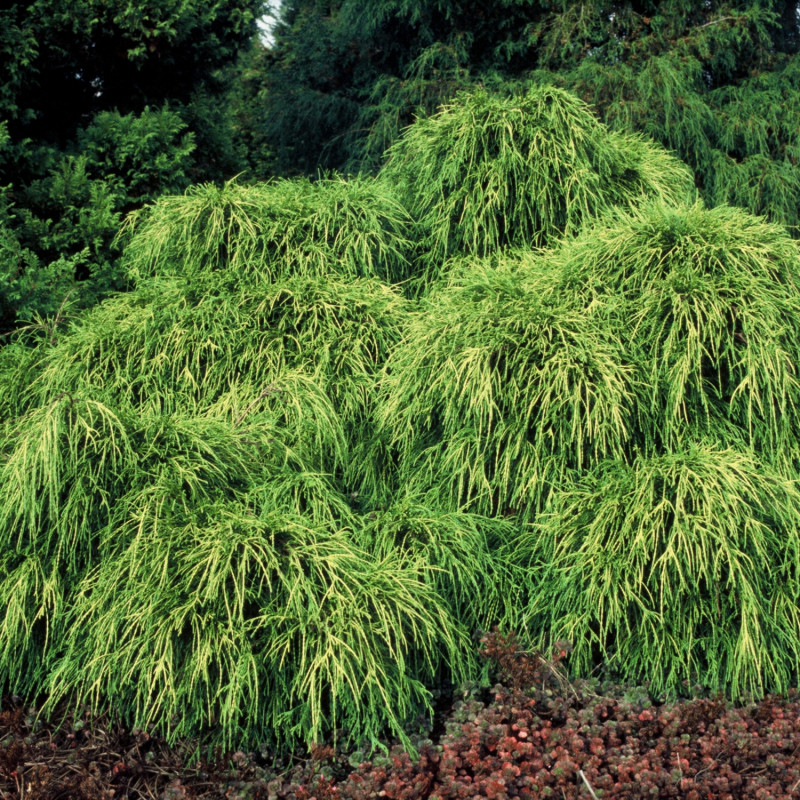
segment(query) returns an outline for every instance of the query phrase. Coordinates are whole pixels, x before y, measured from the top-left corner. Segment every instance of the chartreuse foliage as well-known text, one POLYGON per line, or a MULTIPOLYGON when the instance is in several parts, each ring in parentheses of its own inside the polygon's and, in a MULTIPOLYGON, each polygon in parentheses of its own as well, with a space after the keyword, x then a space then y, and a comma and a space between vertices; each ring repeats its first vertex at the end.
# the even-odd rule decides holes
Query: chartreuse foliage
POLYGON ((510 521, 467 513, 444 511, 436 500, 407 491, 398 493, 394 501, 378 513, 370 512, 360 532, 362 545, 378 555, 404 553, 418 560, 425 575, 425 582, 439 595, 448 599, 449 607, 467 631, 485 630, 500 621, 509 626, 521 625, 523 614, 518 601, 525 578, 525 571, 508 558, 506 552, 509 542, 514 540, 514 526, 510 521))
POLYGON ((48 657, 54 647, 60 647, 66 633, 63 620, 75 583, 96 557, 107 554, 101 549, 101 534, 118 507, 116 502, 132 472, 136 460, 128 438, 125 420, 106 405, 90 398, 75 398, 63 392, 45 404, 3 426, 2 444, 3 462, 0 472, 0 525, 2 545, 1 597, 5 608, 0 630, 0 671, 5 689, 12 683, 26 692, 39 692, 48 673, 48 657))
POLYGON ((401 722, 420 707, 444 653, 459 673, 460 634, 440 597, 420 582, 420 566, 397 553, 379 560, 355 545, 350 531, 278 509, 268 491, 252 497, 252 513, 242 501, 186 504, 176 493, 176 485, 148 486, 138 500, 138 512, 128 524, 126 549, 115 559, 105 559, 83 581, 70 618, 82 633, 73 639, 49 680, 55 697, 75 689, 95 701, 135 710, 134 719, 157 724, 172 738, 191 735, 211 725, 219 731, 217 738, 229 748, 256 735, 277 739, 280 744, 316 741, 343 726, 353 738, 375 740, 387 725, 399 732, 401 722))
POLYGON ((397 453, 397 485, 433 493, 441 507, 515 516, 525 524, 507 551, 512 564, 530 568, 530 632, 541 646, 565 637, 576 643, 575 669, 585 672, 603 655, 626 680, 645 680, 671 692, 695 677, 735 695, 788 687, 800 659, 799 586, 796 561, 800 534, 795 478, 800 457, 800 384, 795 369, 800 360, 800 252, 785 230, 735 209, 655 203, 630 212, 617 211, 574 239, 550 251, 465 260, 428 293, 387 362, 381 384, 386 399, 379 410, 382 446, 397 453))
POLYGON ((674 201, 690 198, 692 178, 683 164, 644 138, 610 132, 575 95, 553 87, 535 87, 523 94, 504 96, 481 90, 464 93, 434 116, 418 120, 388 152, 381 178, 396 185, 419 226, 422 277, 426 282, 440 274, 444 260, 455 254, 487 255, 510 246, 542 247, 578 232, 585 223, 616 206, 630 207, 652 196, 674 201))
POLYGON ((301 454, 286 445, 286 429, 274 416, 262 412, 241 425, 211 412, 184 417, 147 412, 118 416, 102 403, 65 395, 30 413, 21 424, 2 475, 4 577, 1 592, 9 610, 3 621, 3 683, 25 693, 48 688, 51 704, 74 692, 102 707, 110 702, 136 724, 153 723, 173 738, 211 729, 216 740, 229 746, 248 738, 313 741, 341 724, 355 737, 375 738, 386 724, 393 727, 426 697, 420 678, 430 679, 445 658, 460 673, 458 638, 462 635, 441 598, 426 590, 418 575, 420 567, 398 554, 378 560, 357 546, 344 525, 349 519, 347 508, 324 477, 311 473, 301 454))
POLYGON ((63 698, 117 710, 130 725, 154 724, 172 739, 198 733, 227 747, 264 740, 291 748, 343 730, 354 741, 402 731, 438 682, 478 676, 469 635, 496 624, 525 631, 539 646, 572 637, 576 673, 605 661, 626 679, 646 680, 667 693, 696 678, 736 695, 784 688, 796 677, 800 658, 798 465, 800 253, 784 230, 734 209, 682 202, 692 190, 681 164, 643 140, 610 133, 564 91, 538 89, 512 99, 478 93, 411 128, 390 156, 384 177, 197 187, 134 215, 120 239, 133 289, 80 314, 36 320, 0 354, 0 604, 0 687, 26 695, 47 691, 51 709, 63 698), (408 278, 424 297, 413 303, 392 285, 408 278))
POLYGON ((381 433, 399 455, 398 481, 422 491, 432 487, 442 502, 454 509, 464 504, 481 513, 494 514, 517 509, 532 520, 552 490, 573 471, 587 467, 599 458, 624 456, 626 444, 635 431, 638 412, 636 372, 627 359, 622 337, 593 310, 588 311, 577 294, 573 299, 557 291, 556 273, 531 261, 518 265, 509 257, 496 265, 488 260, 470 259, 448 284, 435 287, 411 316, 402 342, 390 353, 381 385, 386 397, 378 412, 381 433))
POLYGON ((189 277, 208 270, 225 269, 269 283, 280 275, 297 274, 322 277, 333 271, 348 277, 377 277, 396 283, 408 276, 411 218, 387 185, 366 179, 327 178, 312 182, 307 180, 282 180, 248 187, 229 180, 222 188, 209 184, 191 188, 183 196, 164 196, 156 204, 128 217, 121 236, 136 232, 126 249, 124 263, 129 277, 136 279, 155 274, 179 274, 189 277))
POLYGON ((736 438, 788 472, 795 470, 800 449, 800 375, 800 332, 796 322, 800 308, 800 259, 797 246, 780 227, 728 206, 708 210, 699 205, 676 209, 655 205, 630 214, 608 219, 590 234, 564 246, 550 261, 556 269, 563 269, 565 290, 579 293, 585 306, 594 306, 609 294, 623 299, 621 318, 608 319, 611 326, 626 325, 621 333, 650 396, 644 406, 658 413, 649 416, 653 426, 644 430, 644 441, 667 452, 679 447, 684 439, 703 434, 736 438))
POLYGON ((251 283, 225 271, 185 278, 172 277, 151 279, 135 292, 115 296, 84 315, 83 324, 59 340, 52 356, 38 362, 30 356, 11 362, 9 379, 19 388, 0 400, 0 415, 10 419, 63 390, 78 391, 87 381, 93 393, 109 391, 137 408, 149 408, 165 413, 195 413, 213 405, 236 420, 259 408, 271 408, 284 417, 290 430, 312 434, 326 471, 341 473, 349 464, 345 442, 356 448, 369 430, 376 374, 394 342, 398 340, 407 302, 395 290, 375 280, 363 278, 345 282, 333 275, 325 282, 294 275, 271 284, 251 283), (304 371, 286 373, 284 367, 304 371))
POLYGON ((528 610, 539 637, 573 641, 572 669, 588 674, 594 667, 600 651, 608 667, 628 680, 649 680, 651 693, 676 695, 685 681, 710 687, 724 687, 734 698, 783 691, 795 686, 800 665, 800 495, 794 478, 778 472, 743 447, 726 446, 701 438, 667 452, 601 464, 559 495, 552 510, 516 544, 540 567, 528 610))
MULTIPOLYGON (((4 389, 0 406, 0 596, 8 609, 0 629, 0 683, 24 695, 47 691, 51 709, 64 697, 118 711, 132 725, 153 724, 173 739, 198 733, 228 747, 261 740, 288 747, 309 744, 341 729, 353 740, 374 740, 385 731, 404 737, 402 724, 427 706, 430 688, 447 675, 458 683, 477 669, 469 636, 474 628, 517 613, 511 598, 521 574, 492 563, 494 544, 510 538, 511 525, 466 514, 442 514, 424 498, 402 497, 383 509, 356 491, 371 434, 378 370, 399 338, 409 301, 375 277, 342 277, 339 255, 368 272, 369 261, 346 249, 359 237, 358 217, 345 214, 342 228, 309 226, 295 234, 296 262, 277 257, 246 269, 241 252, 257 252, 259 216, 236 229, 236 241, 207 258, 182 218, 164 214, 150 277, 71 320, 47 320, 31 326, 0 355, 4 389), (304 252, 316 253, 315 273, 298 275, 304 252), (455 582, 447 581, 447 570, 470 566, 455 582), (188 242, 183 255, 201 263, 169 261, 188 242)), ((155 211, 128 243, 134 268, 155 228, 155 211)), ((316 219, 332 212, 322 187, 316 219)), ((218 225, 219 244, 231 228, 218 225)), ((296 223, 287 208, 284 229, 296 223)))

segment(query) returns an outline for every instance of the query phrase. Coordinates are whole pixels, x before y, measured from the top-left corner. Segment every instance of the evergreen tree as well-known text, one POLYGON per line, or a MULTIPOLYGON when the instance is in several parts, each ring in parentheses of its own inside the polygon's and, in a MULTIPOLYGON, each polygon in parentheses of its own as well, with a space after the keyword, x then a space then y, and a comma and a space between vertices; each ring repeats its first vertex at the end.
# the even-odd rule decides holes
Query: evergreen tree
POLYGON ((180 191, 198 179, 229 177, 244 166, 230 147, 230 121, 221 110, 223 99, 210 99, 223 88, 223 71, 254 38, 262 0, 225 0, 155 3, 81 1, 66 5, 50 0, 11 3, 0 9, 0 58, 4 66, 0 98, 0 117, 6 137, 0 144, 0 332, 14 328, 19 317, 54 313, 68 294, 70 307, 79 307, 124 284, 116 270, 117 251, 111 244, 124 214, 163 193, 180 191))
POLYGON ((547 3, 505 0, 491 4, 452 0, 382 0, 368 6, 348 0, 332 4, 296 0, 290 3, 265 67, 261 100, 266 141, 274 146, 278 171, 313 171, 322 166, 357 170, 378 168, 383 151, 417 115, 429 115, 461 89, 478 84, 507 92, 521 83, 552 83, 578 92, 613 129, 643 132, 673 151, 692 168, 698 188, 708 204, 734 203, 794 229, 800 212, 800 180, 798 172, 800 117, 797 4, 790 2, 688 2, 681 0, 628 3, 572 2, 547 3), (289 109, 283 120, 277 110, 289 109))

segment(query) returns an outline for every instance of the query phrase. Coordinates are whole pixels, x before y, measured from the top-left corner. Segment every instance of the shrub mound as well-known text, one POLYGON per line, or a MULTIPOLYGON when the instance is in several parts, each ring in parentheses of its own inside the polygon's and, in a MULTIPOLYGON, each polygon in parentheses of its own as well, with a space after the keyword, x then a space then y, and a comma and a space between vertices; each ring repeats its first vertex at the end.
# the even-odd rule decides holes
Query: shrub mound
POLYGON ((388 497, 401 486, 433 497, 441 508, 515 518, 520 536, 497 556, 527 570, 521 607, 536 645, 546 649, 559 637, 576 641, 575 674, 587 674, 602 660, 613 662, 627 681, 649 680, 670 692, 684 679, 705 681, 737 697, 746 692, 782 691, 796 681, 800 664, 800 574, 797 569, 800 523, 796 478, 800 454, 800 385, 795 370, 800 361, 800 253, 785 231, 738 210, 654 204, 615 214, 552 251, 465 259, 423 298, 388 357, 379 384, 384 399, 377 409, 379 446, 396 457, 395 482, 379 489, 388 497))
POLYGON ((505 514, 517 508, 525 520, 533 520, 551 493, 571 474, 608 456, 622 457, 636 426, 638 385, 620 334, 602 321, 595 309, 587 309, 578 295, 572 300, 559 292, 558 273, 544 269, 535 262, 473 260, 447 283, 436 287, 421 302, 419 310, 411 313, 401 341, 390 351, 380 382, 383 400, 377 411, 379 441, 397 454, 397 484, 434 492, 443 504, 454 510, 462 506, 486 514, 505 514))
POLYGON ((737 699, 787 688, 800 672, 800 499, 795 483, 800 460, 800 332, 800 252, 784 231, 738 211, 681 204, 692 188, 687 169, 642 139, 612 135, 576 97, 550 87, 508 99, 477 92, 412 127, 392 150, 381 177, 197 187, 134 215, 122 235, 128 276, 137 286, 72 320, 66 300, 54 319, 34 320, 0 356, 0 691, 46 697, 45 709, 108 709, 139 729, 152 724, 171 742, 194 735, 225 747, 263 742, 289 751, 330 737, 333 745, 394 735, 409 749, 407 723, 433 707, 433 693, 480 673, 469 635, 495 625, 519 630, 544 653, 561 637, 574 640, 573 677, 605 665, 672 697, 696 679, 737 699))
POLYGON ((731 207, 676 206, 650 202, 628 213, 613 212, 584 236, 565 243, 542 262, 541 268, 561 272, 563 293, 568 297, 578 294, 585 309, 597 309, 605 324, 620 333, 639 369, 638 380, 647 389, 640 408, 654 410, 644 431, 644 441, 666 451, 704 432, 754 448, 763 458, 792 471, 800 464, 800 383, 796 374, 800 356, 800 252, 784 228, 731 207))
POLYGON ((156 277, 55 330, 30 331, 32 357, 4 363, 6 381, 0 416, 0 597, 7 611, 0 620, 0 685, 27 697, 47 690, 50 710, 59 699, 78 696, 97 710, 112 704, 129 724, 155 723, 170 740, 204 731, 224 744, 272 738, 288 747, 343 727, 353 736, 376 737, 428 703, 428 688, 451 669, 463 677, 467 635, 430 577, 430 567, 397 547, 374 553, 359 529, 364 525, 345 488, 351 441, 363 434, 376 370, 396 335, 404 299, 376 279, 314 281, 304 276, 288 277, 257 290, 251 281, 216 272, 193 277, 156 277))
POLYGON ((575 235, 584 224, 617 206, 630 208, 650 197, 678 203, 694 196, 692 175, 681 162, 644 137, 614 132, 598 121, 590 107, 573 94, 551 86, 534 86, 524 94, 505 96, 479 89, 461 94, 437 114, 417 120, 387 152, 387 160, 380 174, 381 181, 395 187, 418 226, 419 262, 414 274, 417 287, 423 289, 440 274, 447 259, 454 255, 485 256, 511 246, 550 247, 561 237, 575 235))
POLYGON ((408 277, 411 217, 386 183, 364 178, 328 177, 313 181, 304 179, 280 180, 253 185, 239 185, 233 179, 220 188, 210 183, 192 187, 183 195, 162 196, 153 204, 128 216, 119 235, 124 246, 123 268, 130 279, 136 281, 155 275, 182 275, 188 277, 205 271, 222 269, 266 283, 293 274, 323 276, 333 273, 349 277, 373 277, 396 283, 408 277))
POLYGON ((589 675, 600 659, 625 682, 648 681, 653 691, 675 697, 684 681, 722 688, 734 699, 795 687, 800 665, 800 496, 795 481, 758 461, 751 452, 701 442, 672 452, 634 458, 631 464, 604 462, 572 488, 561 491, 540 521, 520 534, 510 549, 534 566, 538 579, 531 582, 527 605, 529 627, 537 644, 564 638, 576 643, 570 664, 577 675, 589 675))

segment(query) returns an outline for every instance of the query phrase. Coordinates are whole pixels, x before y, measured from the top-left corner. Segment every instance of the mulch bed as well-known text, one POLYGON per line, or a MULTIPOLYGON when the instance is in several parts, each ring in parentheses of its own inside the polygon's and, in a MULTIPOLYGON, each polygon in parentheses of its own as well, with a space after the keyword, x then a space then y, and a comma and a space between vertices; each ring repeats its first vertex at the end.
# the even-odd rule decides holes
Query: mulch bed
POLYGON ((78 716, 68 713, 54 714, 60 725, 37 718, 35 708, 23 705, 19 698, 4 697, 0 706, 0 800, 158 800, 218 800, 267 800, 283 782, 281 775, 304 764, 284 764, 277 760, 267 768, 265 758, 239 752, 225 755, 217 750, 210 759, 198 754, 198 748, 191 742, 169 747, 163 739, 138 730, 128 731, 105 715, 93 717, 87 708, 78 716))

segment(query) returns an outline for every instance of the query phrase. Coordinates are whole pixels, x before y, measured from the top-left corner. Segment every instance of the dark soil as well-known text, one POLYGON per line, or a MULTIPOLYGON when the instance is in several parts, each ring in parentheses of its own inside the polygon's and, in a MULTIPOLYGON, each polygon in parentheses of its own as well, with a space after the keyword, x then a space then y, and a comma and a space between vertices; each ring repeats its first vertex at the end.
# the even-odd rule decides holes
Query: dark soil
MULTIPOLYGON (((264 768, 264 759, 241 753, 223 754, 217 751, 210 759, 198 754, 198 748, 191 741, 171 748, 159 737, 137 730, 126 730, 107 716, 92 716, 88 709, 81 715, 57 714, 59 725, 37 717, 35 708, 23 704, 20 698, 4 697, 0 713, 0 800, 119 800, 123 798, 134 800, 225 799, 268 797, 267 784, 280 773, 264 768)), ((276 762, 277 770, 288 772, 287 765, 276 762)))

